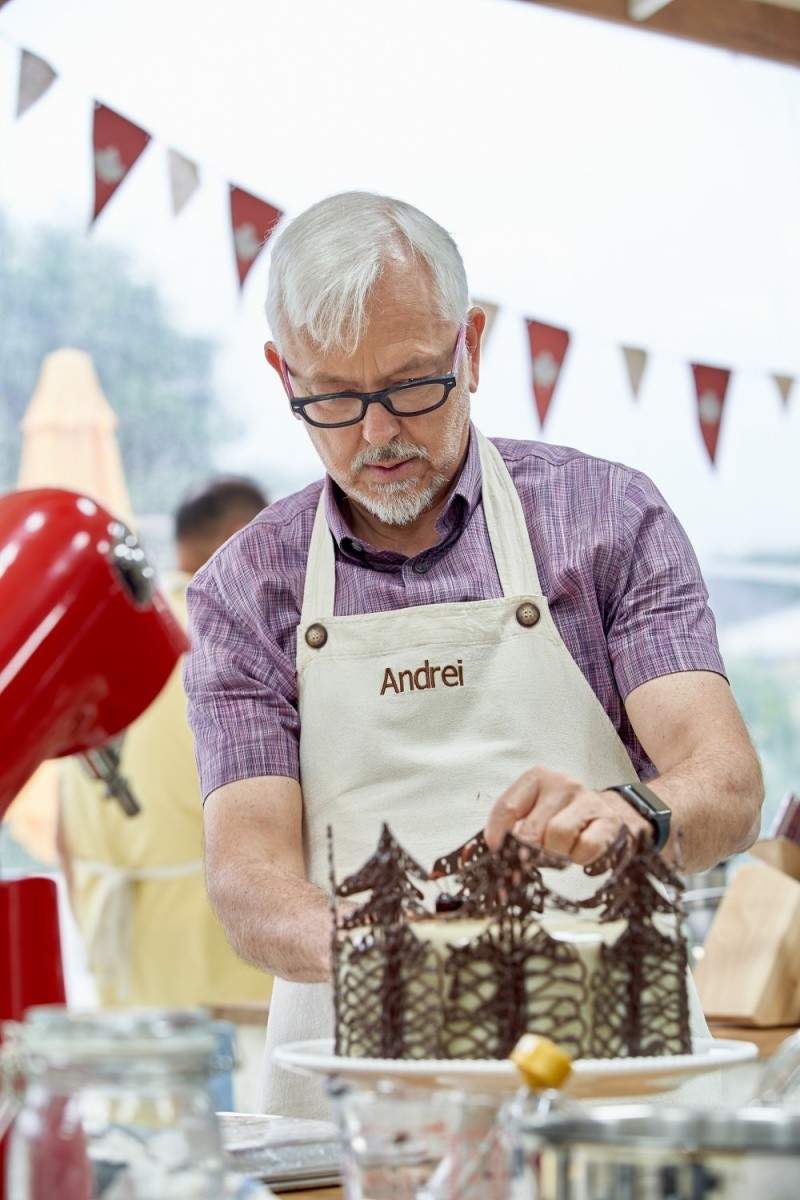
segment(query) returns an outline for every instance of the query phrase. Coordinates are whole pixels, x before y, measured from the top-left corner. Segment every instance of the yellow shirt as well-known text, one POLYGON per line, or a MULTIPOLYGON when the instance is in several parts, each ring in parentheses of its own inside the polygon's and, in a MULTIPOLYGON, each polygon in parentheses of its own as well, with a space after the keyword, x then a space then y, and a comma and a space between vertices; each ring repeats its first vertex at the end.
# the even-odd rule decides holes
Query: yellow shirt
MULTIPOLYGON (((143 810, 135 817, 126 816, 116 801, 104 799, 103 785, 88 776, 79 761, 63 763, 62 796, 63 833, 73 868, 73 902, 77 920, 87 944, 87 956, 103 1005, 185 1005, 267 1001, 272 987, 271 977, 240 960, 229 946, 207 898, 202 870, 202 806, 179 664, 155 701, 125 733, 119 768, 143 810)), ((185 579, 171 589, 169 598, 179 618, 186 624, 185 579)))

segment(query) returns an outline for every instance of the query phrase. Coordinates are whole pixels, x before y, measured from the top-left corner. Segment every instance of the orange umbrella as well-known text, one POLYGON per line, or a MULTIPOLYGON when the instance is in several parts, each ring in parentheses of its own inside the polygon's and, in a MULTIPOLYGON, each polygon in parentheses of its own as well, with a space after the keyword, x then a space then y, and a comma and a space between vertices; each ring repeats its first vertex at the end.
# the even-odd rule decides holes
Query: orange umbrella
POLYGON ((128 523, 133 515, 116 434, 117 417, 103 392, 90 355, 77 349, 59 349, 45 357, 34 393, 21 425, 24 436, 18 482, 18 487, 58 486, 86 492, 128 523))
MULTIPOLYGON (((87 493, 131 526, 132 510, 116 435, 117 417, 103 392, 89 353, 66 348, 52 352, 44 359, 34 393, 21 424, 24 437, 17 485, 21 488, 56 486, 87 493)), ((50 864, 56 861, 55 839, 59 770, 56 762, 45 763, 31 778, 5 815, 16 839, 33 857, 50 864)))

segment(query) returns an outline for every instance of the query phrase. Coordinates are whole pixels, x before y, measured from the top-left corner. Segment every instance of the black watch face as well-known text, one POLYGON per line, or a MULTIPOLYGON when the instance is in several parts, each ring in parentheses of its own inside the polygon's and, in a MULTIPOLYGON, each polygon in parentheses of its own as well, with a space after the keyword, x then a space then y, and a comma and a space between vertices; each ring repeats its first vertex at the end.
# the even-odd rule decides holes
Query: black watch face
POLYGON ((657 795, 643 785, 632 785, 633 789, 640 798, 656 816, 667 816, 671 815, 671 811, 660 799, 657 795))

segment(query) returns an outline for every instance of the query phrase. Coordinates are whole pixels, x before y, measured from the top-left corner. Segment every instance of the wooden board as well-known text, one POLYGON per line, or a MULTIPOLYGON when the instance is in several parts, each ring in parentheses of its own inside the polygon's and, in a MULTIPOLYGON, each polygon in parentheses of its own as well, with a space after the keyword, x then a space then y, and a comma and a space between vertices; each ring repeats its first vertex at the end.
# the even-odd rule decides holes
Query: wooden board
POLYGON ((634 21, 628 14, 628 0, 525 0, 529 3, 537 3, 624 24, 631 28, 671 35, 800 66, 800 12, 772 4, 756 3, 751 0, 673 0, 646 21, 634 21))
POLYGON ((719 906, 704 946, 704 955, 694 971, 705 1015, 746 1025, 767 1026, 794 1024, 800 1022, 800 884, 775 868, 762 863, 753 863, 740 868, 734 876, 719 906))
POLYGON ((784 837, 761 840, 751 847, 749 853, 786 874, 793 879, 800 881, 800 847, 794 842, 784 837))

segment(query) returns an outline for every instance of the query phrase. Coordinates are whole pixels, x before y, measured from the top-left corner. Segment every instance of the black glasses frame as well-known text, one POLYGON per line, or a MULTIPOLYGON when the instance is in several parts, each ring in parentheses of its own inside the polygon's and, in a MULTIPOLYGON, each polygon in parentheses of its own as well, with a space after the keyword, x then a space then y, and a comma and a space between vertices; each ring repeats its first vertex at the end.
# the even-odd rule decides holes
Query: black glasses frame
POLYGON ((444 405, 457 383, 455 375, 451 373, 445 375, 401 383, 370 393, 347 391, 323 394, 304 398, 290 397, 290 405, 293 413, 311 425, 318 428, 339 428, 357 424, 365 418, 368 406, 377 402, 391 414, 403 418, 432 412, 444 405), (330 422, 319 422, 310 417, 305 410, 309 405, 324 401, 347 398, 361 400, 361 411, 359 415, 346 421, 330 422), (445 389, 442 398, 432 405, 413 411, 398 411, 391 402, 391 394, 400 391, 410 390, 439 383, 445 389))

